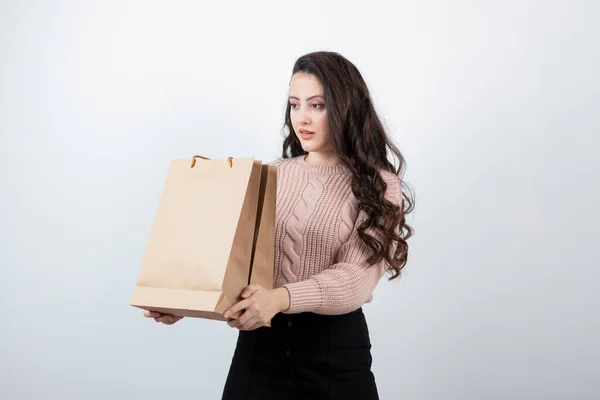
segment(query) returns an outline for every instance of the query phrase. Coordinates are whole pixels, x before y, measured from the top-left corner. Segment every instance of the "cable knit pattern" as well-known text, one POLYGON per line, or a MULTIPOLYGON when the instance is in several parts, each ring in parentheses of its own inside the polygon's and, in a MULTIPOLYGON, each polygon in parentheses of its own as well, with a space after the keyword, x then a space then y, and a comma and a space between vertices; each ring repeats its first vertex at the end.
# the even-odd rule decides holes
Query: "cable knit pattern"
POLYGON ((286 250, 284 256, 282 266, 282 272, 287 282, 292 282, 297 281, 297 277, 301 266, 301 255, 304 243, 303 236, 310 218, 315 211, 317 203, 323 194, 324 188, 324 184, 327 180, 327 176, 317 176, 309 181, 303 192, 299 202, 295 205, 293 215, 288 221, 286 225, 286 235, 283 241, 283 246, 286 250))
MULTIPOLYGON (((290 295, 290 308, 285 313, 312 312, 322 314, 341 314, 353 311, 372 299, 372 292, 385 271, 385 261, 371 266, 366 261, 372 252, 358 236, 357 229, 366 216, 363 212, 359 212, 357 200, 351 190, 351 172, 343 165, 330 166, 308 164, 302 156, 278 161, 278 177, 274 283, 276 287, 286 287, 290 295)), ((386 197, 397 204, 401 204, 402 195, 399 177, 382 170, 382 176, 388 185, 386 197)))
POLYGON ((349 238, 354 228, 355 223, 358 216, 358 203, 354 195, 351 195, 345 203, 341 213, 341 222, 339 228, 339 240, 341 244, 345 243, 349 238))

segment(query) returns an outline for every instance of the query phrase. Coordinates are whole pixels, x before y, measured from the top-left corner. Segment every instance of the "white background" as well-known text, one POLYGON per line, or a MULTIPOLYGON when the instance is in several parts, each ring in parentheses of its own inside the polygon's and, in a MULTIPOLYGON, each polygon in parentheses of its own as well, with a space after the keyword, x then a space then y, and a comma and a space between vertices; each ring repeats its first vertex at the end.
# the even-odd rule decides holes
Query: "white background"
POLYGON ((237 332, 218 322, 188 319, 170 327, 156 324, 128 305, 170 160, 198 153, 215 158, 251 156, 269 161, 279 157, 285 102, 293 62, 304 53, 317 50, 338 51, 357 65, 372 91, 375 104, 408 162, 405 178, 417 194, 417 207, 410 220, 416 231, 402 281, 381 282, 372 303, 365 307, 373 341, 374 367, 382 399, 436 400, 525 399, 599 399, 600 332, 598 251, 598 167, 600 108, 600 3, 596 1, 334 1, 212 2, 190 1, 13 1, 1 1, 0 15, 0 399, 219 399, 237 332))

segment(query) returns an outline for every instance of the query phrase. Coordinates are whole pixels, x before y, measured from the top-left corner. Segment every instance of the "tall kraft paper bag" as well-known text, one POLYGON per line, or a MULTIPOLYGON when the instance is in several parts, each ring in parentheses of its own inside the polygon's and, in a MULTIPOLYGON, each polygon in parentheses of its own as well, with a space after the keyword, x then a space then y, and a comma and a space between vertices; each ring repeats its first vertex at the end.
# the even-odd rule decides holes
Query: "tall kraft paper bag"
POLYGON ((224 321, 223 313, 238 301, 242 290, 250 283, 255 283, 271 289, 273 285, 274 242, 277 168, 252 158, 213 160, 195 155, 191 160, 173 160, 165 184, 158 206, 130 305, 143 309, 180 316, 210 319, 224 321))

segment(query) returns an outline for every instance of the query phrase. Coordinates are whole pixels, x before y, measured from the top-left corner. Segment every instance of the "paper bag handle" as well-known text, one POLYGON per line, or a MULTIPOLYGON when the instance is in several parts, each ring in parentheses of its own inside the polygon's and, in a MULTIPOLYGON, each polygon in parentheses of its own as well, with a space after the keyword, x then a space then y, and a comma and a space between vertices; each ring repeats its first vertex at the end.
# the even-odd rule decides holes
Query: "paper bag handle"
MULTIPOLYGON (((192 159, 191 166, 190 168, 193 168, 195 165, 197 157, 198 158, 206 160, 210 160, 212 159, 199 155, 194 155, 192 159)), ((230 167, 231 169, 232 165, 232 161, 233 159, 232 157, 228 157, 227 160, 230 167)))

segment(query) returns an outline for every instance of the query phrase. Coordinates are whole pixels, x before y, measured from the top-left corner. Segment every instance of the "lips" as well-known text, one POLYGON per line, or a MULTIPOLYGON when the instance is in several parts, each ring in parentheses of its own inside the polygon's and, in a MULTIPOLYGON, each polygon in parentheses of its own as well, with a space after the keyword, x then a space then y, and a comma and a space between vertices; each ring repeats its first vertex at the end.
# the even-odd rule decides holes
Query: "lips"
POLYGON ((305 140, 309 140, 313 138, 315 133, 304 129, 300 129, 299 132, 300 136, 305 140))

